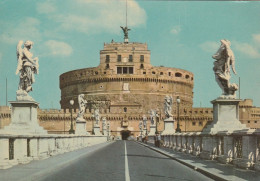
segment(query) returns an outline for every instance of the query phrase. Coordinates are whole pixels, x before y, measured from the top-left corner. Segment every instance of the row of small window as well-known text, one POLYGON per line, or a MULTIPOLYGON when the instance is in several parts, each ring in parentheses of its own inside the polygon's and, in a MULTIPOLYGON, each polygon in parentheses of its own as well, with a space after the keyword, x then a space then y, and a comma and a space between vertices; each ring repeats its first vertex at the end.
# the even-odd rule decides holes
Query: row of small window
MULTIPOLYGON (((122 56, 121 55, 117 55, 117 61, 120 62, 122 61, 122 56)), ((133 55, 129 55, 128 60, 129 62, 133 62, 133 55)), ((106 55, 106 62, 110 62, 110 55, 106 55)), ((144 62, 144 55, 140 55, 140 62, 144 62)))
MULTIPOLYGON (((257 123, 257 120, 255 120, 254 123, 257 123)), ((247 122, 250 123, 250 120, 247 122)))
POLYGON ((117 67, 117 74, 133 74, 133 67, 117 67))
MULTIPOLYGON (((192 122, 192 126, 196 126, 196 122, 192 122)), ((200 120, 199 125, 199 126, 203 126, 203 124, 200 120)))

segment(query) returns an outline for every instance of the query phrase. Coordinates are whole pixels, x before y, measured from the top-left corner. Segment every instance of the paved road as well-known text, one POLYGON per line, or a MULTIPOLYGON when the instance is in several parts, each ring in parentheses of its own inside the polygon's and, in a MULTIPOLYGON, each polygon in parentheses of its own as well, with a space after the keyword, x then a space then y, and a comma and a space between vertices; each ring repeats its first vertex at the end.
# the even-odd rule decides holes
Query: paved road
POLYGON ((78 181, 82 180, 87 181, 148 181, 184 180, 186 181, 197 180, 201 181, 206 180, 212 180, 205 176, 177 162, 147 148, 133 141, 117 141, 109 145, 84 156, 83 156, 78 160, 60 168, 60 167, 48 172, 48 175, 42 176, 37 180, 52 181, 64 181, 71 180, 78 181))

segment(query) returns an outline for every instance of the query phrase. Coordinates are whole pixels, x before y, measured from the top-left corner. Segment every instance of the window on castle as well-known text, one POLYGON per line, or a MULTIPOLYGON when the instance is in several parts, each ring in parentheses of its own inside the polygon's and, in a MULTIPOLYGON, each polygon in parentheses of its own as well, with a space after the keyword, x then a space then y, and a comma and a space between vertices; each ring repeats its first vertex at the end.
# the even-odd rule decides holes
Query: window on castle
POLYGON ((117 74, 122 74, 122 67, 117 67, 117 74))
POLYGON ((160 72, 160 75, 163 75, 163 72, 160 72))
POLYGON ((192 126, 196 126, 196 122, 192 122, 192 126))
POLYGON ((133 67, 129 67, 129 74, 133 74, 133 67))
POLYGON ((180 73, 175 73, 175 77, 182 77, 182 74, 180 73))
POLYGON ((133 70, 134 72, 133 68, 134 67, 117 67, 117 74, 133 74, 133 70))
POLYGON ((152 74, 155 74, 155 71, 152 71, 152 74))
POLYGON ((127 67, 123 67, 123 74, 127 74, 127 67))
POLYGON ((131 55, 129 55, 129 62, 133 62, 133 56, 131 55))
POLYGON ((140 62, 144 62, 144 55, 140 55, 140 62))
POLYGON ((201 121, 199 122, 199 126, 202 126, 203 125, 201 121))
POLYGON ((109 69, 110 65, 109 67, 109 64, 106 64, 106 69, 109 69))
POLYGON ((118 55, 117 59, 119 63, 120 62, 122 61, 122 55, 118 55))
POLYGON ((247 122, 250 123, 250 121, 247 122))
POLYGON ((106 55, 106 62, 109 62, 110 60, 110 55, 106 55))
POLYGON ((144 65, 142 63, 140 66, 141 69, 144 69, 144 65))
POLYGON ((124 112, 127 112, 127 108, 125 106, 124 108, 124 112))
POLYGON ((146 72, 143 72, 143 74, 146 74, 146 72))
POLYGON ((171 72, 168 72, 168 75, 171 76, 171 72))

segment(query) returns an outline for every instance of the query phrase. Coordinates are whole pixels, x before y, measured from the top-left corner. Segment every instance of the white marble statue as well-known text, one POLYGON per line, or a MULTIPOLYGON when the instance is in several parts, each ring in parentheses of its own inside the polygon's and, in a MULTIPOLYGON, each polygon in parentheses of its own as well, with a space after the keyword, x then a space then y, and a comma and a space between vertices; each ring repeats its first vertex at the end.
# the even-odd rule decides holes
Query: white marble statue
POLYGON ((230 71, 230 66, 231 66, 233 73, 236 74, 235 65, 235 57, 233 52, 230 48, 231 44, 229 40, 224 39, 220 41, 221 45, 217 52, 212 56, 212 58, 217 60, 214 63, 214 67, 213 69, 215 73, 215 77, 216 81, 222 90, 222 94, 219 98, 227 98, 235 99, 236 97, 235 91, 239 90, 238 89, 238 85, 234 83, 231 84, 230 81, 231 76, 230 71))
POLYGON ((87 102, 88 101, 84 99, 84 94, 79 94, 78 96, 79 110, 78 114, 77 115, 77 120, 80 121, 85 121, 83 117, 85 112, 87 102))
POLYGON ((16 74, 20 73, 19 74, 20 80, 18 89, 17 94, 17 99, 23 99, 20 97, 24 96, 28 96, 29 97, 27 93, 31 91, 32 91, 32 85, 35 81, 35 79, 34 74, 38 74, 39 72, 39 70, 38 57, 33 58, 33 54, 30 51, 33 45, 33 42, 28 40, 28 41, 25 42, 23 47, 22 48, 23 41, 20 40, 17 45, 17 61, 18 61, 17 65, 16 74))
POLYGON ((170 96, 166 95, 165 97, 164 108, 166 119, 167 119, 173 116, 171 112, 172 110, 173 100, 172 96, 170 96))
POLYGON ((150 110, 150 113, 151 125, 155 125, 156 117, 156 110, 150 110))
POLYGON ((139 129, 142 130, 142 124, 143 124, 141 120, 139 123, 139 129))
POLYGON ((103 129, 106 129, 107 128, 107 124, 106 117, 103 117, 102 120, 102 125, 103 129))
POLYGON ((147 118, 144 114, 143 119, 143 124, 145 130, 147 126, 147 118))
POLYGON ((99 125, 100 117, 99 113, 99 109, 95 109, 94 113, 95 121, 95 125, 99 125))

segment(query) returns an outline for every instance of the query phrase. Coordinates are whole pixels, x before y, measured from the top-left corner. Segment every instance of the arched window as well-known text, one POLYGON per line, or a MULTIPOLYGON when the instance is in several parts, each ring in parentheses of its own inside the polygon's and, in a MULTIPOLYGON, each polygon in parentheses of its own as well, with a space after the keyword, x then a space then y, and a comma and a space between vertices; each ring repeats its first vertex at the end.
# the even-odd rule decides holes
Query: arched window
POLYGON ((175 72, 175 77, 182 77, 182 74, 178 72, 176 74, 175 72))
POLYGON ((125 106, 124 108, 124 112, 126 113, 127 112, 127 108, 125 106))

